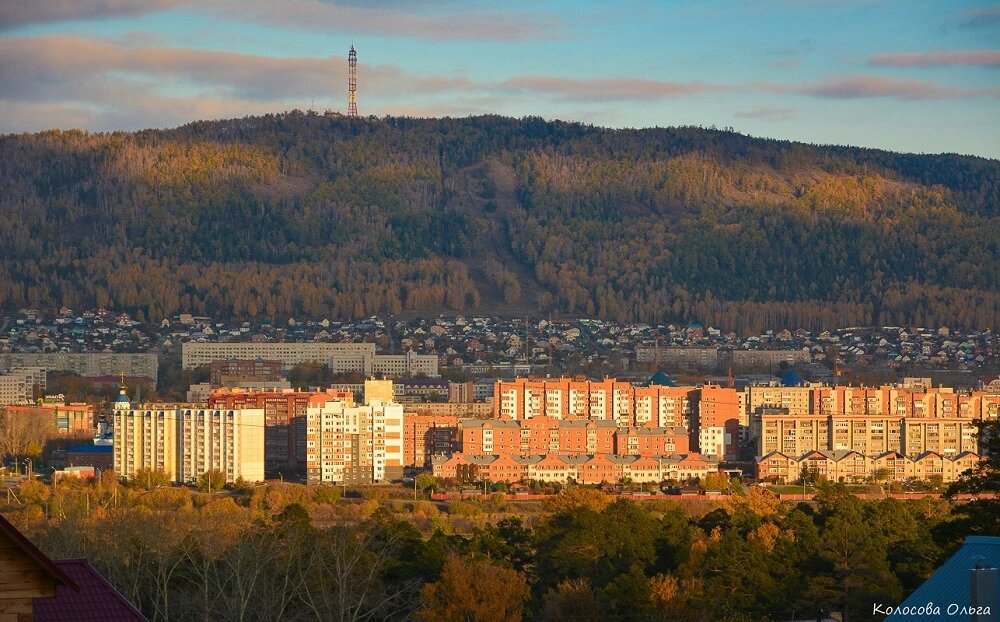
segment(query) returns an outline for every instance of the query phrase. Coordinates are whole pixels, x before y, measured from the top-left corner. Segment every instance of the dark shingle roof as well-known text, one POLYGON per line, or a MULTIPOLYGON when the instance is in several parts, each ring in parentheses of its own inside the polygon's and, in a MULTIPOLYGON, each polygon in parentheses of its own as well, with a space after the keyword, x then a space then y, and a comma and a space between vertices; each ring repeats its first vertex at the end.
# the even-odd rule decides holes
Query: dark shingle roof
POLYGON ((74 591, 63 586, 56 586, 56 597, 33 600, 34 622, 147 622, 146 618, 123 596, 85 559, 56 560, 55 564, 79 586, 79 591, 74 591))

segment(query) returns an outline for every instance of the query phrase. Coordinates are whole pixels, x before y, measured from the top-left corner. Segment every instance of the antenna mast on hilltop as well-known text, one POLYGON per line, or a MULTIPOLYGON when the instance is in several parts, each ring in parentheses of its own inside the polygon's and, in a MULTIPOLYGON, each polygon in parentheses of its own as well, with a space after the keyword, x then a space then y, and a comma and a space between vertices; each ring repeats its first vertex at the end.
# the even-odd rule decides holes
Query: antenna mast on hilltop
POLYGON ((352 43, 349 51, 348 60, 349 67, 348 86, 348 116, 357 117, 357 55, 354 47, 352 43))

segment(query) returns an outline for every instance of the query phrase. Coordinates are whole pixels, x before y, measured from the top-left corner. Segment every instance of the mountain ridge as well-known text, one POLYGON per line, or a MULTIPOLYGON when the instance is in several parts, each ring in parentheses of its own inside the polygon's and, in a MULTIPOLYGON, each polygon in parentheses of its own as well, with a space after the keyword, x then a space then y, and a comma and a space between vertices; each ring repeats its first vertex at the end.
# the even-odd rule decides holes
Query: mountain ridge
POLYGON ((698 320, 741 332, 780 327, 826 328, 859 324, 947 324, 983 328, 996 326, 1000 272, 1000 162, 974 156, 897 154, 864 148, 816 146, 699 128, 606 129, 574 123, 486 116, 461 119, 357 118, 294 112, 239 119, 195 122, 175 129, 105 134, 61 131, 0 136, 0 216, 9 224, 0 234, 0 307, 97 305, 125 309, 152 321, 184 311, 223 316, 293 316, 358 317, 375 313, 497 312, 512 315, 547 313, 651 322, 698 320))

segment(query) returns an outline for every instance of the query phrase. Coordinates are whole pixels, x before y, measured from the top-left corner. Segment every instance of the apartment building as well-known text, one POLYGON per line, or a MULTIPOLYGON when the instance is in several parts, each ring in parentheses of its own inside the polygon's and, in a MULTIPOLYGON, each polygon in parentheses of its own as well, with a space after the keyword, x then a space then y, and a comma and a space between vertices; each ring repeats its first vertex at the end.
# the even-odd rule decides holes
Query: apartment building
POLYGON ((768 370, 776 370, 784 363, 793 366, 797 364, 808 363, 812 360, 810 354, 807 350, 732 350, 731 355, 732 368, 737 371, 768 370))
POLYGON ((130 377, 140 377, 149 378, 155 387, 158 380, 158 356, 154 353, 117 353, 102 352, 98 353, 0 353, 0 369, 18 367, 36 367, 51 371, 70 371, 86 377, 119 376, 123 374, 130 377))
POLYGON ((710 385, 705 385, 699 389, 697 395, 698 403, 697 450, 702 454, 723 459, 735 459, 739 453, 740 428, 739 424, 740 402, 738 394, 734 389, 710 385))
MULTIPOLYGON (((609 379, 598 381, 564 378, 531 379, 519 378, 512 381, 498 380, 494 386, 494 417, 523 420, 539 416, 547 416, 555 418, 578 418, 613 421, 620 425, 690 426, 700 390, 696 387, 636 386, 628 382, 609 379)), ((726 401, 738 402, 735 391, 726 401)))
POLYGON ((323 394, 312 395, 307 412, 306 449, 307 481, 311 484, 327 483, 346 484, 359 484, 385 481, 401 478, 404 459, 404 426, 402 405, 391 401, 392 381, 369 381, 365 383, 366 404, 356 405, 351 399, 323 394))
POLYGON ((214 386, 237 386, 258 385, 262 383, 278 382, 284 379, 283 363, 276 360, 265 360, 259 358, 250 360, 236 359, 214 360, 210 365, 210 383, 214 386))
MULTIPOLYGON (((258 343, 254 342, 226 343, 201 343, 187 342, 182 345, 182 368, 188 369, 211 364, 215 361, 232 359, 243 360, 253 360, 257 359, 282 361, 285 371, 296 365, 306 363, 329 363, 331 357, 355 355, 362 362, 366 356, 369 359, 375 356, 375 344, 371 343, 258 343)), ((342 371, 363 371, 361 367, 342 371)))
POLYGON ((646 456, 657 456, 687 454, 689 450, 688 430, 684 427, 619 427, 614 422, 579 419, 563 420, 545 416, 519 421, 501 419, 479 420, 463 420, 458 422, 462 453, 468 456, 483 455, 513 456, 540 455, 646 456))
MULTIPOLYGON (((245 391, 238 389, 217 389, 208 396, 208 405, 213 408, 241 409, 250 408, 259 408, 264 410, 264 451, 265 471, 272 474, 285 470, 304 472, 306 465, 306 419, 310 399, 317 393, 291 390, 271 391, 245 391)), ((330 399, 353 399, 352 393, 328 389, 324 394, 330 399)))
POLYGON ((432 468, 435 476, 470 481, 484 480, 511 483, 526 480, 564 483, 571 480, 580 484, 616 483, 626 478, 638 483, 657 483, 667 480, 682 482, 700 479, 718 470, 718 462, 693 453, 658 457, 642 456, 624 456, 601 454, 552 454, 539 455, 477 455, 455 454, 451 456, 435 456, 432 468))
POLYGON ((215 361, 232 359, 243 360, 253 360, 258 359, 280 361, 285 372, 297 364, 312 363, 327 364, 333 373, 357 372, 367 376, 401 377, 422 374, 432 377, 438 377, 438 357, 434 355, 421 355, 410 351, 402 355, 377 355, 375 343, 266 343, 249 342, 231 343, 187 343, 182 344, 182 367, 189 370, 202 365, 210 365, 215 361))
POLYGON ((798 456, 810 450, 857 451, 869 457, 893 450, 911 457, 930 451, 953 456, 969 451, 978 451, 975 421, 1000 417, 1000 397, 981 392, 957 393, 948 388, 911 390, 893 386, 874 388, 828 387, 808 388, 809 399, 815 410, 807 410, 784 395, 767 402, 787 405, 782 407, 759 406, 750 417, 749 435, 756 442, 756 452, 759 457, 775 451, 798 456))
POLYGON ((652 363, 658 365, 666 365, 672 368, 694 369, 701 370, 713 370, 719 365, 719 348, 680 347, 675 346, 641 345, 635 347, 636 363, 652 363))
POLYGON ((113 410, 114 430, 114 470, 120 475, 131 479, 139 469, 162 470, 176 483, 192 483, 209 470, 219 470, 225 474, 228 483, 241 478, 249 482, 262 481, 264 477, 264 410, 260 408, 210 408, 200 404, 149 404, 133 409, 123 388, 113 410))
POLYGON ((956 481, 964 472, 975 467, 979 460, 979 454, 969 451, 950 456, 934 452, 924 452, 911 458, 895 451, 889 451, 873 456, 868 456, 856 451, 846 450, 812 450, 799 455, 774 451, 757 459, 757 476, 759 480, 787 483, 799 480, 804 469, 830 481, 841 482, 861 482, 873 479, 877 475, 881 481, 903 481, 911 479, 926 480, 939 476, 944 483, 956 481))
POLYGON ((46 369, 39 367, 20 367, 11 369, 0 375, 0 407, 15 404, 33 404, 36 396, 43 394, 46 388, 46 369))
POLYGON ((408 351, 404 354, 398 355, 374 355, 370 364, 370 371, 365 370, 365 374, 383 377, 395 377, 412 376, 420 374, 433 378, 439 376, 439 357, 435 355, 422 355, 412 351, 408 351))
POLYGON ((459 427, 459 417, 452 415, 423 414, 408 412, 404 409, 403 418, 404 429, 403 434, 403 466, 430 467, 433 455, 454 453, 460 449, 458 425, 459 427))

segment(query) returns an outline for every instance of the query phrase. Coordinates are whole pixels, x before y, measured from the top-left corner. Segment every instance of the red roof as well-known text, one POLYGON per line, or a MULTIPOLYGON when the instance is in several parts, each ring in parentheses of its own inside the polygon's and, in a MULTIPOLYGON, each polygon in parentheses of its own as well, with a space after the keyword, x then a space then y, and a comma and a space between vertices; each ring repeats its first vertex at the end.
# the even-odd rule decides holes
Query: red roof
POLYGON ((33 601, 34 622, 107 622, 128 621, 148 622, 146 618, 123 596, 85 559, 55 560, 55 565, 79 587, 79 592, 60 585, 56 589, 56 596, 52 598, 40 598, 33 601))

